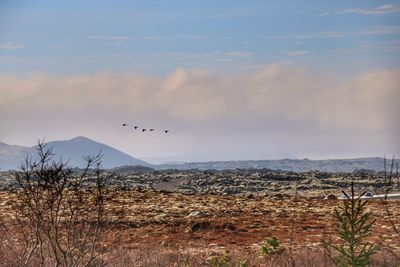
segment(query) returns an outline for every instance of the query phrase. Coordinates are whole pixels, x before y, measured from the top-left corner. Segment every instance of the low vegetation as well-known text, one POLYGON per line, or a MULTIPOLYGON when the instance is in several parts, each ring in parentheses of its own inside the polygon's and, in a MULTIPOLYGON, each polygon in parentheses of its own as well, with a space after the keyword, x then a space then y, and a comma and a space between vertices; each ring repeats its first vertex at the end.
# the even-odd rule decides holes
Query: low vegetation
POLYGON ((274 236, 267 238, 262 242, 261 249, 261 253, 263 256, 282 255, 284 251, 284 249, 281 245, 279 240, 274 236))
MULTIPOLYGON (((357 196, 356 189, 361 183, 351 183, 351 194, 344 200, 309 198, 300 191, 295 199, 284 195, 254 194, 186 194, 164 191, 160 192, 147 187, 122 188, 110 186, 110 180, 121 179, 101 169, 101 156, 86 157, 87 165, 85 169, 72 171, 63 161, 54 161, 55 155, 40 142, 37 160, 27 159, 19 172, 12 173, 16 183, 11 190, 0 192, 0 250, 1 266, 218 266, 395 266, 399 264, 400 243, 397 233, 400 223, 399 201, 366 201, 357 196)), ((248 176, 263 180, 263 175, 250 172, 248 176)), ((290 176, 297 185, 299 175, 292 172, 290 176)), ((146 171, 146 175, 161 175, 146 171)), ((369 177, 362 177, 363 181, 368 181, 369 177)), ((174 179, 165 176, 166 181, 174 179)))
POLYGON ((15 178, 18 184, 18 189, 14 195, 11 207, 13 217, 12 220, 3 219, 3 242, 12 254, 16 264, 22 266, 91 266, 105 264, 105 256, 107 252, 107 248, 104 243, 108 233, 107 225, 108 219, 104 211, 108 191, 106 187, 106 181, 111 177, 103 174, 100 168, 101 160, 101 155, 84 157, 87 163, 86 168, 77 174, 67 167, 66 163, 53 161, 52 149, 47 149, 43 143, 39 142, 37 151, 38 155, 34 161, 30 156, 21 167, 21 172, 15 173, 15 178))

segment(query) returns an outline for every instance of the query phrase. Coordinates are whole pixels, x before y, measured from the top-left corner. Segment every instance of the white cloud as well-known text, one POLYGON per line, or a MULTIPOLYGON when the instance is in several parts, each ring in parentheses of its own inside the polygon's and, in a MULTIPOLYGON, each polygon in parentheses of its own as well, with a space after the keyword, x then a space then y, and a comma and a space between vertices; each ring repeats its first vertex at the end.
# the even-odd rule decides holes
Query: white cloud
POLYGON ((343 32, 333 31, 329 31, 331 32, 325 32, 307 33, 302 33, 283 35, 277 35, 266 37, 262 37, 259 39, 285 40, 286 39, 295 39, 300 40, 316 38, 341 38, 345 37, 347 33, 343 32))
POLYGON ((369 40, 365 41, 361 41, 357 43, 354 47, 348 48, 340 48, 327 51, 329 53, 344 53, 348 54, 361 53, 370 53, 371 51, 380 53, 384 52, 389 53, 396 53, 400 52, 400 40, 390 40, 380 41, 372 40, 369 40))
POLYGON ((102 35, 91 35, 86 37, 87 39, 100 40, 105 40, 120 41, 131 40, 132 38, 128 36, 120 36, 102 35))
POLYGON ((8 43, 0 44, 0 49, 10 50, 21 49, 19 48, 24 48, 25 46, 18 44, 17 44, 13 42, 6 42, 8 43))
POLYGON ((344 10, 333 12, 325 12, 318 14, 318 16, 323 17, 329 16, 337 14, 358 14, 370 16, 375 16, 391 14, 400 14, 400 5, 398 4, 385 4, 387 5, 382 5, 378 7, 369 9, 367 8, 349 8, 344 10))
POLYGON ((317 33, 316 36, 324 38, 340 38, 345 37, 346 34, 343 32, 335 32, 337 31, 333 32, 334 31, 330 32, 325 32, 317 33))
MULTIPOLYGON (((32 97, 39 97, 29 105, 42 103, 44 109, 53 104, 74 108, 86 108, 86 103, 90 103, 100 107, 107 100, 108 106, 119 105, 126 107, 130 106, 129 96, 142 99, 144 103, 136 103, 134 109, 145 108, 152 102, 157 103, 158 107, 165 106, 169 112, 174 113, 179 117, 191 118, 191 104, 198 103, 204 105, 203 111, 210 110, 206 106, 210 103, 221 100, 221 106, 225 106, 230 102, 225 100, 229 99, 235 102, 237 98, 231 98, 231 94, 239 93, 245 84, 251 85, 247 91, 243 92, 239 99, 246 98, 249 103, 253 103, 260 98, 256 97, 263 94, 270 95, 274 93, 292 93, 298 89, 305 90, 313 90, 308 87, 297 86, 283 77, 291 77, 292 81, 300 82, 300 85, 313 83, 309 73, 305 73, 304 70, 276 65, 272 65, 249 74, 235 74, 223 76, 200 70, 191 70, 179 69, 164 78, 128 74, 100 73, 93 76, 61 77, 54 77, 43 74, 34 74, 23 79, 13 76, 1 75, 1 95, 6 96, 2 101, 4 105, 22 97, 28 99, 32 97), (190 100, 189 106, 179 101, 181 97, 190 100), (179 114, 175 109, 184 109, 188 111, 179 114), (70 92, 65 97, 61 97, 65 92, 70 92)), ((193 112, 192 116, 201 118, 205 114, 193 112)), ((215 116, 222 115, 216 112, 215 116)), ((8 104, 8 108, 14 107, 8 104)))
POLYGON ((142 36, 141 39, 146 40, 160 40, 165 38, 165 37, 153 35, 148 35, 150 36, 142 36))
MULTIPOLYGON (((52 111, 61 108, 76 112, 92 109, 122 109, 128 113, 146 114, 150 109, 166 116, 191 122, 226 119, 232 116, 251 116, 263 118, 277 116, 288 119, 299 118, 310 119, 323 123, 329 121, 339 125, 351 126, 360 122, 361 117, 350 116, 355 112, 354 107, 360 107, 360 99, 367 99, 368 103, 362 102, 363 109, 356 112, 379 118, 361 126, 365 129, 382 129, 379 125, 386 121, 383 116, 385 102, 379 100, 396 93, 400 79, 400 70, 391 70, 366 73, 345 84, 336 87, 332 81, 308 70, 278 64, 265 67, 249 73, 239 73, 228 75, 220 75, 208 71, 179 69, 163 78, 156 76, 145 76, 137 74, 120 74, 105 72, 90 76, 55 77, 44 74, 35 74, 22 78, 17 76, 5 75, 0 76, 0 95, 4 96, 0 101, 2 110, 43 110, 52 111), (332 116, 340 113, 347 114, 346 116, 332 116), (15 104, 23 102, 25 106, 20 107, 15 104), (328 103, 332 103, 329 110, 326 110, 328 103), (311 96, 317 101, 308 101, 311 96), (241 110, 236 110, 236 106, 241 106, 241 110), (343 123, 350 118, 351 123, 343 123)), ((295 54, 305 54, 300 51, 294 51, 295 54)))
POLYGON ((387 4, 372 9, 358 8, 352 8, 344 10, 337 12, 339 14, 346 14, 350 13, 366 15, 374 15, 372 16, 391 14, 400 14, 400 5, 396 4, 387 4))
POLYGON ((296 51, 288 51, 283 53, 289 56, 303 56, 311 53, 310 51, 300 50, 296 51))
POLYGON ((230 52, 225 52, 224 55, 227 56, 231 57, 246 58, 251 56, 251 53, 250 52, 240 51, 228 51, 230 52))
POLYGON ((378 27, 360 31, 356 32, 357 34, 370 35, 376 35, 395 34, 400 34, 400 26, 380 26, 382 27, 378 27))
MULTIPOLYGON (((119 133, 118 127, 121 121, 135 122, 173 128, 177 136, 168 148, 179 153, 197 149, 205 153, 222 146, 235 147, 240 136, 244 149, 265 150, 267 146, 275 147, 276 152, 286 146, 288 150, 283 152, 302 153, 313 148, 322 153, 330 149, 355 149, 356 143, 359 151, 374 151, 378 147, 400 148, 398 138, 400 131, 398 122, 400 91, 400 69, 366 72, 346 81, 334 75, 288 65, 274 64, 251 71, 224 75, 204 70, 179 69, 163 77, 129 73, 119 73, 103 72, 92 75, 70 76, 55 76, 37 73, 26 76, 0 75, 0 119, 2 123, 0 130, 2 136, 21 136, 34 138, 58 134, 85 135, 106 139, 141 153, 149 150, 144 140, 127 133, 119 133), (299 150, 289 151, 295 146, 299 150)), ((150 153, 157 154, 163 141, 156 139, 161 145, 152 147, 150 153)))
POLYGON ((18 59, 14 57, 4 56, 0 56, 0 62, 14 62, 18 60, 18 59))
POLYGON ((307 39, 315 37, 311 34, 303 34, 299 33, 301 34, 282 35, 277 35, 266 37, 267 38, 261 37, 261 39, 274 39, 278 40, 283 39, 307 39))
POLYGON ((324 12, 317 15, 321 17, 332 15, 331 14, 330 12, 324 12))
POLYGON ((382 26, 378 27, 372 27, 372 28, 355 31, 348 32, 338 31, 316 32, 312 33, 302 33, 283 35, 277 35, 266 37, 259 37, 259 39, 283 40, 290 39, 302 40, 306 39, 325 38, 343 38, 347 36, 356 34, 357 35, 396 35, 400 34, 400 26, 382 26))

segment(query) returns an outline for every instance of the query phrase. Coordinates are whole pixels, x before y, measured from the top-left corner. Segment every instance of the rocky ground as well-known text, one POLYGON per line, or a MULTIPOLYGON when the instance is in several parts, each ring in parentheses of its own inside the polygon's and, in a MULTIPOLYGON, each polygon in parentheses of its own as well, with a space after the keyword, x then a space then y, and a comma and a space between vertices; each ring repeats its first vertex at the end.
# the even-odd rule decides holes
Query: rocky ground
MULTIPOLYGON (((276 236, 285 248, 295 251, 321 252, 321 241, 335 241, 333 230, 333 210, 343 202, 335 199, 323 199, 330 194, 341 196, 341 190, 348 191, 350 182, 353 178, 357 191, 381 188, 385 181, 384 176, 376 173, 371 176, 364 173, 327 173, 315 172, 299 173, 264 170, 210 171, 142 171, 136 173, 128 172, 120 172, 110 183, 113 193, 106 211, 113 216, 115 233, 121 237, 124 249, 131 250, 156 245, 161 247, 185 250, 196 248, 211 253, 227 249, 258 257, 262 241, 271 236, 276 236)), ((370 240, 384 248, 400 255, 400 236, 393 231, 393 224, 400 228, 400 201, 388 201, 386 206, 379 200, 368 202, 368 208, 376 220, 370 240)), ((10 193, 4 189, 0 194, 0 214, 7 217, 10 193)), ((12 180, 11 173, 2 173, 3 184, 12 180)))
MULTIPOLYGON (((122 241, 122 247, 128 251, 151 247, 159 247, 183 251, 194 250, 210 254, 221 253, 226 250, 235 251, 256 257, 260 257, 260 250, 263 240, 272 236, 276 236, 286 250, 291 249, 295 252, 322 253, 322 241, 335 241, 335 236, 333 232, 333 209, 341 204, 341 200, 329 200, 310 198, 306 196, 300 196, 296 199, 288 197, 213 195, 208 194, 204 195, 160 192, 152 190, 119 190, 113 192, 113 196, 107 210, 113 217, 115 232, 122 241)), ((367 205, 376 220, 370 240, 382 246, 384 255, 388 255, 387 248, 400 256, 400 238, 392 229, 392 222, 400 228, 400 201, 389 201, 387 207, 391 212, 392 220, 390 220, 382 201, 372 201, 367 205)), ((0 213, 6 217, 9 211, 7 207, 10 194, 3 191, 0 195, 0 213)))
MULTIPOLYGON (((383 173, 371 171, 358 171, 350 173, 336 173, 313 171, 299 173, 295 172, 277 171, 266 169, 248 169, 226 170, 222 171, 214 170, 200 171, 202 170, 165 170, 159 171, 144 167, 125 167, 106 172, 114 174, 107 184, 111 187, 119 189, 154 189, 159 191, 178 192, 185 194, 241 195, 258 195, 262 196, 285 195, 291 195, 302 194, 315 197, 324 197, 330 194, 334 194, 340 196, 342 190, 349 187, 351 179, 353 180, 357 189, 362 190, 381 192, 385 186, 387 181, 383 173)), ((13 172, 0 172, 0 190, 7 190, 11 188, 18 188, 13 176, 13 172)), ((392 182, 395 188, 400 188, 399 178, 394 177, 392 182)))
POLYGON ((349 186, 351 180, 353 179, 357 188, 373 191, 385 185, 384 178, 378 175, 372 176, 367 176, 361 173, 330 173, 312 172, 300 173, 264 170, 237 170, 233 171, 209 171, 190 173, 179 173, 172 176, 164 177, 164 181, 157 182, 153 184, 153 188, 160 190, 173 191, 189 194, 241 195, 245 194, 262 195, 267 195, 271 196, 279 194, 289 195, 293 196, 302 193, 308 196, 323 197, 332 194, 340 194, 341 190, 349 186))
MULTIPOLYGON (((321 246, 321 240, 329 238, 333 223, 332 218, 334 208, 342 203, 338 200, 311 199, 304 196, 296 198, 259 196, 255 197, 248 196, 212 195, 186 195, 179 193, 162 193, 155 191, 120 191, 113 198, 113 204, 109 208, 113 214, 118 214, 118 220, 123 228, 124 238, 127 242, 127 246, 134 247, 146 242, 155 241, 170 245, 196 244, 196 246, 242 248, 248 250, 258 249, 257 244, 267 237, 277 236, 285 246, 289 245, 291 235, 293 235, 293 247, 315 249, 321 246)), ((389 219, 381 201, 371 201, 368 207, 372 212, 377 221, 373 230, 374 234, 373 238, 377 243, 388 242, 400 253, 400 244, 391 229, 389 219)), ((400 226, 400 201, 389 201, 388 207, 393 213, 396 225, 400 226)))

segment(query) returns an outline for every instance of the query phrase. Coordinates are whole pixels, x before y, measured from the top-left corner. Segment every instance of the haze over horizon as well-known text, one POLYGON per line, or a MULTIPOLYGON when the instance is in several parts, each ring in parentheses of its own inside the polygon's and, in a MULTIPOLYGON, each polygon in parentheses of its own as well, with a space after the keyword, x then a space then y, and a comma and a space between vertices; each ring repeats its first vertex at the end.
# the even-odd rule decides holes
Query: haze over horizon
MULTIPOLYGON (((360 155, 355 158, 345 158, 341 157, 335 158, 330 157, 324 158, 300 158, 294 155, 280 155, 275 155, 275 157, 270 157, 254 158, 253 155, 247 157, 240 155, 236 159, 234 154, 231 158, 227 158, 222 160, 214 155, 210 157, 209 155, 196 155, 198 159, 197 162, 218 161, 228 161, 265 160, 273 160, 292 159, 301 160, 305 159, 312 160, 323 160, 346 159, 366 158, 381 157, 379 158, 387 157, 388 161, 392 155, 374 156, 364 156, 360 155)), ((143 160, 151 164, 176 164, 194 162, 188 159, 187 155, 176 155, 167 157, 153 156, 146 156, 142 157, 132 154, 127 153, 129 156, 143 160)), ((57 140, 39 140, 41 141, 45 141, 45 143, 62 142, 60 143, 78 140, 81 142, 96 143, 100 143, 100 145, 104 145, 108 146, 109 144, 83 136, 75 136, 77 137, 70 138, 63 140, 55 139, 57 140)), ((37 143, 29 145, 23 146, 16 144, 8 144, 0 141, 0 146, 3 145, 17 146, 20 148, 32 148, 36 147, 37 143)), ((101 151, 101 147, 100 150, 95 150, 93 153, 95 154, 101 151)), ((82 155, 74 155, 81 159, 82 155)), ((124 149, 120 149, 121 152, 125 153, 124 149)), ((58 157, 58 153, 56 151, 56 157, 58 157)), ((20 159, 23 160, 24 156, 20 159)), ((86 155, 85 153, 82 154, 86 155)))
POLYGON ((83 136, 114 147, 131 155, 150 162, 298 158, 326 159, 400 155, 399 101, 400 95, 400 1, 323 1, 311 4, 307 1, 205 1, 195 3, 184 1, 47 1, 1 1, 0 7, 0 142, 33 147, 39 137, 51 141, 83 136), (132 125, 158 129, 150 133, 133 132, 132 125), (167 135, 157 130, 171 129, 167 135))

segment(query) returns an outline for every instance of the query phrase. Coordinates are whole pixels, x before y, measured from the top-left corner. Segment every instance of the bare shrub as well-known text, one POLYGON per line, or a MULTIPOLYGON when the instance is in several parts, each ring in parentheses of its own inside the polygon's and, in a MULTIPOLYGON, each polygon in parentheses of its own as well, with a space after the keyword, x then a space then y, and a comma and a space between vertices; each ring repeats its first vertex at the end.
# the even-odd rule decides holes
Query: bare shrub
MULTIPOLYGON (((185 267, 189 266, 193 267, 214 266, 239 267, 251 266, 270 267, 284 266, 285 267, 291 267, 292 263, 289 256, 286 252, 280 255, 276 255, 267 258, 260 256, 258 250, 251 253, 242 250, 226 251, 211 251, 199 249, 179 249, 175 248, 169 249, 156 245, 152 245, 151 247, 132 250, 125 254, 120 261, 112 264, 109 266, 116 267, 135 266, 148 267, 180 266, 185 267)), ((293 258, 297 265, 296 266, 308 267, 323 266, 333 266, 331 263, 324 265, 324 261, 322 251, 308 251, 306 249, 293 254, 293 258)))
MULTIPOLYGON (((400 226, 395 222, 396 214, 395 210, 392 207, 397 205, 391 205, 390 201, 388 198, 388 194, 395 188, 400 188, 400 180, 398 166, 398 161, 395 165, 395 158, 393 155, 390 166, 390 170, 388 172, 386 165, 386 158, 384 158, 384 166, 385 188, 385 195, 383 199, 381 199, 381 203, 385 214, 385 219, 387 219, 389 223, 390 227, 392 231, 393 239, 397 241, 397 246, 400 247, 400 226), (394 179, 397 178, 397 187, 394 186, 394 179), (396 166, 396 171, 393 170, 396 166)), ((400 261, 400 255, 398 250, 394 249, 391 245, 387 244, 387 242, 382 242, 385 244, 386 248, 391 255, 395 257, 397 261, 400 261)))
POLYGON ((78 173, 71 170, 61 159, 57 162, 53 159, 55 155, 43 142, 38 142, 37 158, 27 157, 19 172, 14 173, 19 188, 13 196, 12 210, 13 214, 12 218, 5 219, 2 225, 3 229, 3 246, 7 246, 14 256, 19 266, 98 266, 106 263, 107 255, 108 218, 105 213, 105 204, 108 192, 106 182, 111 177, 101 170, 101 155, 84 157, 86 164, 85 168, 78 173))

